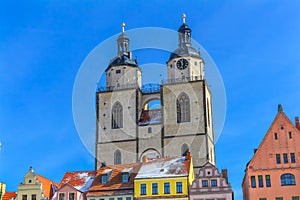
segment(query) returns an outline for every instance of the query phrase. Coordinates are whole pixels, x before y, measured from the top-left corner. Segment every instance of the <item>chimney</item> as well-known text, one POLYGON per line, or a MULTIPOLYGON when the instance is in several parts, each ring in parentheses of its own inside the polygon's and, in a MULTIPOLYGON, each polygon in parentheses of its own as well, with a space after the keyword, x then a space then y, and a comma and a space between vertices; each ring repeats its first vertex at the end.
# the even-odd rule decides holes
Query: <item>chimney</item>
POLYGON ((283 108, 281 104, 278 104, 278 113, 282 113, 283 112, 283 108))
POLYGON ((191 153, 189 152, 187 152, 186 157, 187 160, 191 160, 191 153))
POLYGON ((149 162, 148 161, 148 157, 147 156, 143 156, 143 163, 149 162))
POLYGON ((254 155, 257 151, 257 150, 255 147, 254 151, 254 155))
POLYGON ((222 169, 222 174, 223 178, 225 178, 227 185, 228 183, 228 173, 227 169, 222 169))
POLYGON ((300 128, 299 117, 295 117, 295 124, 296 128, 300 131, 300 128))

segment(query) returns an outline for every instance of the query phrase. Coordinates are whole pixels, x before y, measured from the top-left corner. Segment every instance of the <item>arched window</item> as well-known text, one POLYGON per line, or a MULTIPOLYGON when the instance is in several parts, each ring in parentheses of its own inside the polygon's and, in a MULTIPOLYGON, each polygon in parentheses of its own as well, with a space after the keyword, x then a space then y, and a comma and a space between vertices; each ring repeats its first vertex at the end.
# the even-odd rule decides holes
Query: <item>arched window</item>
POLYGON ((123 126, 123 110, 122 105, 118 102, 117 102, 113 105, 112 112, 112 129, 116 129, 124 127, 123 126))
POLYGON ((114 164, 121 164, 121 159, 122 161, 121 154, 120 150, 116 150, 114 153, 114 164))
POLYGON ((185 142, 181 147, 181 154, 182 156, 186 156, 189 151, 189 148, 187 144, 185 142))
POLYGON ((190 122, 190 101, 188 96, 184 93, 180 94, 177 100, 177 123, 190 122))
POLYGON ((281 185, 283 186, 290 185, 294 185, 296 184, 294 175, 292 174, 284 174, 282 175, 281 176, 281 185))

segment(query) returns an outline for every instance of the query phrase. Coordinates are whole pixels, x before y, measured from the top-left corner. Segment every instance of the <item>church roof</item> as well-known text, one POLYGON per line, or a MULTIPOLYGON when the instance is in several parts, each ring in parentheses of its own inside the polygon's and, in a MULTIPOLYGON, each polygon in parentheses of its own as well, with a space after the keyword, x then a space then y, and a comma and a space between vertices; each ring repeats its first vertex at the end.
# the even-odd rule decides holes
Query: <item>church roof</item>
POLYGON ((119 55, 121 56, 117 56, 111 60, 106 70, 106 71, 113 66, 119 66, 123 65, 135 67, 138 67, 138 64, 136 59, 131 59, 129 55, 119 55))
POLYGON ((169 60, 180 57, 185 56, 189 56, 197 58, 201 58, 200 53, 199 51, 198 51, 194 48, 190 46, 184 46, 182 47, 178 47, 175 51, 171 53, 169 60))

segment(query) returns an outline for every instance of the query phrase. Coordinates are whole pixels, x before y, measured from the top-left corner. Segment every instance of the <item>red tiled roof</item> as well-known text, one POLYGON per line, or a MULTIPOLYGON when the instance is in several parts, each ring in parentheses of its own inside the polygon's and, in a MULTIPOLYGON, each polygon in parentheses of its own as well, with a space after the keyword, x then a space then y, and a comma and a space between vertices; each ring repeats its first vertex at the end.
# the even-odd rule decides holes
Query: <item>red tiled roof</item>
POLYGON ((49 197, 47 198, 51 199, 55 191, 54 192, 52 186, 58 187, 58 184, 57 183, 46 178, 40 175, 36 174, 36 176, 38 180, 38 181, 42 183, 42 188, 44 191, 44 196, 49 197))
POLYGON ((87 196, 91 196, 95 195, 104 194, 108 195, 125 193, 127 194, 134 191, 133 190, 134 179, 142 163, 132 163, 134 164, 129 164, 113 165, 100 168, 96 175, 95 179, 92 185, 89 190, 87 196), (106 184, 102 184, 101 181, 101 175, 105 170, 107 171, 112 168, 112 173, 110 177, 109 182, 106 184), (128 169, 129 168, 133 168, 128 182, 126 183, 122 183, 122 172, 124 169, 128 169))
POLYGON ((59 189, 60 188, 66 184, 68 184, 72 186, 78 190, 80 190, 85 186, 86 186, 90 179, 94 177, 96 173, 96 172, 92 170, 88 170, 86 171, 68 172, 66 172, 59 185, 59 189))
POLYGON ((12 198, 16 198, 17 194, 16 192, 7 192, 3 195, 2 200, 11 200, 12 198))

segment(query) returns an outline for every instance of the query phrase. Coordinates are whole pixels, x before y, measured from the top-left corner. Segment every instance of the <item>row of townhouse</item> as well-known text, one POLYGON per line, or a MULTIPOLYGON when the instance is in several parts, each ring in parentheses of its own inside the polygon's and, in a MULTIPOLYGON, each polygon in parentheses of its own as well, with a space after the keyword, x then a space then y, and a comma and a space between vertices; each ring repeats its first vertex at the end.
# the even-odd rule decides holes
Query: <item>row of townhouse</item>
POLYGON ((104 166, 98 170, 98 172, 90 170, 88 171, 66 172, 59 185, 58 184, 46 178, 34 173, 31 167, 24 177, 24 182, 19 185, 17 192, 8 192, 4 194, 3 200, 112 200, 167 199, 177 199, 181 200, 190 199, 208 199, 229 200, 233 200, 233 193, 227 177, 227 171, 223 170, 221 174, 212 163, 207 163, 199 170, 199 174, 195 177, 191 155, 188 152, 186 156, 179 157, 157 158, 159 159, 148 160, 146 156, 142 163, 123 164, 104 166))

